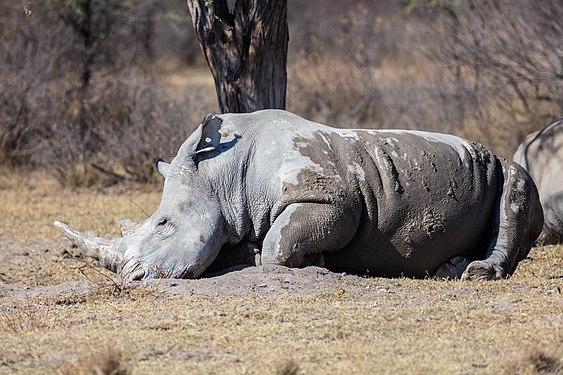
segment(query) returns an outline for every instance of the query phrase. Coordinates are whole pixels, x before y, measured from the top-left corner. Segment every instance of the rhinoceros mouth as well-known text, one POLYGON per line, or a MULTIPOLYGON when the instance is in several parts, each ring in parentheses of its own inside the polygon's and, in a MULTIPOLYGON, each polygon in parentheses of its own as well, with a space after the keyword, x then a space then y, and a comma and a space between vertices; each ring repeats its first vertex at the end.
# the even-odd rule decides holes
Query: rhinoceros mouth
POLYGON ((117 281, 120 283, 124 283, 137 280, 141 280, 147 277, 147 273, 145 269, 142 264, 131 257, 122 262, 121 266, 117 272, 117 281))

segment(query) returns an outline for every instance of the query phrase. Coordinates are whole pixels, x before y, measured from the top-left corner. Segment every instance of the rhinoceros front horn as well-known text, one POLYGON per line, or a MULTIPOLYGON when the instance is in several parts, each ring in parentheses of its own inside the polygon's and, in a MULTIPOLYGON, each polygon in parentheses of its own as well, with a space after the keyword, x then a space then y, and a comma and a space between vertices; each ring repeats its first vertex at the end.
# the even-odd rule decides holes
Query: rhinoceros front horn
POLYGON ((54 224, 59 230, 75 244, 82 253, 84 255, 98 260, 101 265, 111 271, 115 273, 123 259, 123 254, 117 251, 117 244, 120 239, 112 239, 112 240, 100 237, 86 235, 75 230, 63 222, 55 221, 54 224))

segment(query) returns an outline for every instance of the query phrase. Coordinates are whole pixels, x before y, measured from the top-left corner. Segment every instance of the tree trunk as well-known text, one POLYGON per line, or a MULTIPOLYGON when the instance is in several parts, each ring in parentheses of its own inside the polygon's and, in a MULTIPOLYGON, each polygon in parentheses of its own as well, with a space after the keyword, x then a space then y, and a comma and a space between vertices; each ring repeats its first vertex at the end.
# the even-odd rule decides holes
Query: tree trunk
POLYGON ((193 25, 214 78, 219 105, 222 112, 248 112, 269 108, 284 109, 286 100, 288 28, 287 23, 287 0, 236 0, 233 10, 229 10, 227 0, 186 0, 191 14, 193 25))

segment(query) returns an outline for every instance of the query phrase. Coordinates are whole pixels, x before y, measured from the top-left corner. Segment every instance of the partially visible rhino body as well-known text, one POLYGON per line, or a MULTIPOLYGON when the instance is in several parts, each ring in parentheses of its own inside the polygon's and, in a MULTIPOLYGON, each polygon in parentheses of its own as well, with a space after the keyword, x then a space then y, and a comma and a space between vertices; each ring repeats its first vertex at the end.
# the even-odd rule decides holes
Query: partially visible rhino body
POLYGON ((563 243, 563 118, 552 124, 527 136, 514 155, 513 160, 518 163, 526 169, 536 184, 544 213, 544 227, 537 241, 541 244, 550 244, 563 243))
POLYGON ((248 114, 227 114, 207 117, 182 146, 171 164, 159 163, 158 167, 165 179, 161 205, 151 217, 138 225, 125 221, 124 237, 111 240, 86 236, 59 222, 55 224, 88 255, 100 259, 105 266, 127 279, 159 277, 197 278, 205 271, 246 261, 297 267, 315 264, 333 270, 377 276, 440 277, 482 279, 504 278, 514 272, 519 261, 525 258, 542 228, 542 212, 535 186, 525 170, 515 163, 499 159, 480 145, 453 136, 415 131, 387 130, 341 130, 311 122, 285 111, 267 110, 248 114))

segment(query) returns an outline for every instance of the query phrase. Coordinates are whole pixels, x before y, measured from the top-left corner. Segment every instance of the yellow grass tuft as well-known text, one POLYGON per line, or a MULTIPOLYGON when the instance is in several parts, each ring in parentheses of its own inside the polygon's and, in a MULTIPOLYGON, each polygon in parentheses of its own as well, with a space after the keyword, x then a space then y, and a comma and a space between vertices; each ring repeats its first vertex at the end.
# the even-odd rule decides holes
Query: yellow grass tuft
POLYGON ((275 372, 276 375, 298 375, 301 373, 299 367, 299 366, 294 360, 290 359, 285 361, 278 365, 278 366, 275 372))
POLYGON ((534 375, 539 374, 563 374, 563 349, 559 346, 545 346, 537 342, 530 345, 526 346, 519 352, 515 355, 514 360, 507 364, 505 371, 508 374, 534 375))
POLYGON ((110 345, 108 345, 108 349, 96 352, 80 360, 66 368, 61 373, 61 375, 129 375, 133 374, 132 367, 128 364, 122 351, 114 348, 110 345))

